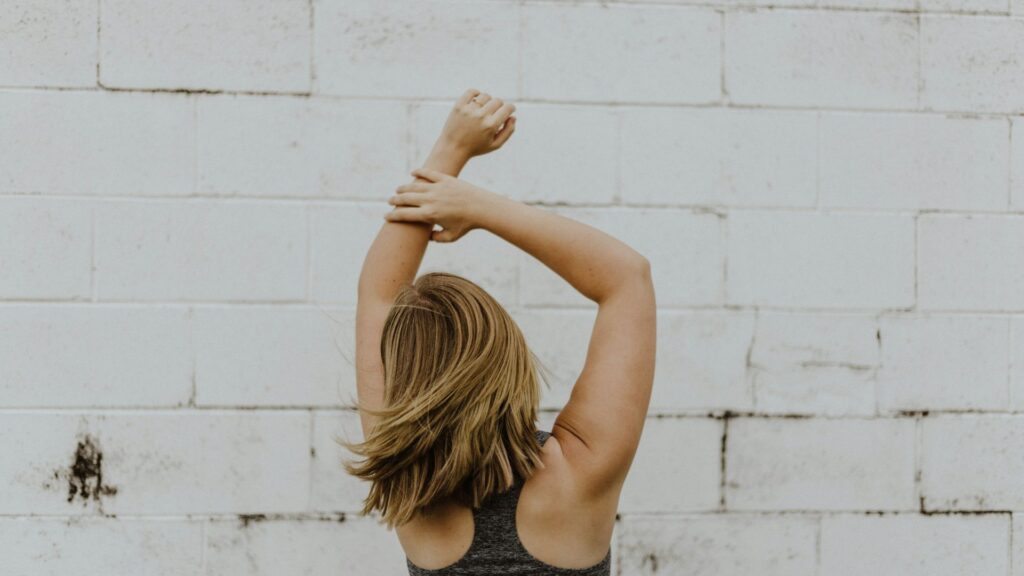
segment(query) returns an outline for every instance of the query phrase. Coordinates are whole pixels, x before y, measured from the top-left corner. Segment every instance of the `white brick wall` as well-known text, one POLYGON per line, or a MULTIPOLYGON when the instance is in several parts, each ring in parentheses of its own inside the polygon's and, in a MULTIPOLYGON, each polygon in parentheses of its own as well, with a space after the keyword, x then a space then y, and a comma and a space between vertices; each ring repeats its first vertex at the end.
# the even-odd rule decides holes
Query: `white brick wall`
MULTIPOLYGON (((357 416, 341 406, 355 398, 353 324, 357 273, 393 190, 426 155, 454 97, 472 86, 516 102, 520 126, 507 148, 473 161, 462 174, 473 182, 599 226, 633 245, 651 259, 661 315, 651 416, 621 500, 613 545, 614 574, 817 576, 1024 576, 1024 130, 1024 0, 625 0, 618 2, 554 0, 222 0, 218 2, 98 0, 9 0, 0 11, 0 483, 0 550, 6 575, 403 574, 405 561, 395 535, 357 514, 366 487, 343 472, 336 437, 360 438, 357 416)), ((583 364, 595 308, 539 262, 483 230, 452 244, 429 246, 422 270, 449 270, 477 280, 511 310, 552 376, 539 425, 548 431, 583 364)))

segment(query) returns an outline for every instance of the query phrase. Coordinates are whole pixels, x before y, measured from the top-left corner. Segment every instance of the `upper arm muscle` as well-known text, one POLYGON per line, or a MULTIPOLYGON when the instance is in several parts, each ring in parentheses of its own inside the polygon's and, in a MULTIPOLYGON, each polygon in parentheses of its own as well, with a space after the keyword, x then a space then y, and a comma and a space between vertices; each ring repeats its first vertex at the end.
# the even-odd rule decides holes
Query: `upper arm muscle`
MULTIPOLYGON (((356 379, 359 402, 371 409, 377 410, 383 408, 384 388, 385 384, 382 359, 380 353, 380 345, 383 328, 392 303, 370 297, 360 297, 357 305, 356 318, 356 379)), ((369 436, 371 429, 375 426, 377 418, 360 410, 360 420, 364 438, 369 436)))
POLYGON ((572 391, 570 399, 555 421, 552 430, 582 490, 590 497, 597 497, 621 489, 639 443, 650 400, 654 373, 656 338, 656 308, 653 288, 647 275, 621 289, 600 304, 589 345, 584 367, 572 391))

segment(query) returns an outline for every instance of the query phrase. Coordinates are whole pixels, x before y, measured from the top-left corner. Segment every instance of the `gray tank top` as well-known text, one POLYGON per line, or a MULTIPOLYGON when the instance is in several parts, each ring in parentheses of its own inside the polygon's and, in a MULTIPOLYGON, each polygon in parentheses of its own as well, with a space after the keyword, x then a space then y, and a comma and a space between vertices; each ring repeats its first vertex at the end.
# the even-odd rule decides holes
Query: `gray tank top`
MULTIPOLYGON (((474 534, 470 549, 456 562, 440 569, 427 569, 416 566, 406 557, 407 567, 411 576, 472 576, 479 575, 530 576, 610 576, 611 548, 599 563, 585 568, 565 568, 553 566, 534 558, 523 546, 518 537, 515 520, 516 507, 524 480, 518 478, 510 490, 494 496, 480 508, 473 510, 474 534)), ((535 433, 542 446, 551 433, 539 430, 535 433)))

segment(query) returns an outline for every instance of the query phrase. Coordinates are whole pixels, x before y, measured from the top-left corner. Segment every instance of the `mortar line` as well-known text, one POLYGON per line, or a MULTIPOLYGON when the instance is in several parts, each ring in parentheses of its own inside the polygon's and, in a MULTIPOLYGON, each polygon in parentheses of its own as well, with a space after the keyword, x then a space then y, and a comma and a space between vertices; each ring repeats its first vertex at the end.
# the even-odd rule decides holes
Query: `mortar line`
POLYGON ((1014 160, 1014 130, 1016 123, 1008 116, 1006 120, 1008 124, 1008 151, 1007 174, 1007 194, 1006 211, 1012 211, 1013 207, 1014 172, 1013 168, 1014 160))
POLYGON ((745 369, 749 396, 751 400, 752 409, 755 411, 759 408, 759 401, 757 393, 757 385, 756 378, 758 372, 754 366, 752 358, 760 322, 760 311, 758 307, 754 307, 753 312, 753 319, 751 337, 747 349, 745 357, 745 369))
POLYGON ((525 1, 519 1, 517 4, 517 40, 516 85, 517 97, 521 102, 524 94, 524 63, 526 16, 527 7, 525 1))
MULTIPOLYGON (((923 92, 925 87, 923 73, 922 57, 923 45, 922 32, 923 28, 920 11, 915 13, 916 58, 915 65, 916 82, 915 99, 916 108, 920 109, 923 98, 923 92)), ((920 6, 921 0, 915 0, 915 8, 919 10, 920 6)))
POLYGON ((923 417, 916 417, 914 421, 914 498, 919 504, 921 511, 924 512, 924 497, 922 485, 923 465, 923 417))
POLYGON ((726 74, 726 17, 726 12, 724 9, 720 11, 720 31, 719 45, 720 52, 719 56, 720 72, 720 76, 719 80, 720 84, 720 101, 724 104, 729 103, 729 95, 726 74))
MULTIPOLYGON (((199 299, 190 300, 132 299, 104 299, 93 302, 88 298, 13 298, 0 300, 0 308, 35 307, 75 307, 87 304, 95 308, 112 307, 124 308, 128 307, 153 309, 194 307, 209 308, 253 308, 272 307, 282 309, 330 309, 346 312, 354 311, 355 303, 337 300, 319 300, 307 301, 303 299, 257 300, 221 300, 199 299)), ((904 308, 845 308, 799 307, 730 304, 688 305, 658 305, 659 313, 678 315, 718 313, 723 315, 748 313, 755 311, 777 314, 795 315, 816 314, 826 316, 868 316, 879 314, 910 318, 919 318, 931 316, 964 316, 982 318, 1024 318, 1024 310, 942 309, 911 310, 904 308)), ((515 304, 519 312, 549 310, 563 312, 593 313, 595 306, 590 304, 565 304, 521 303, 515 304)))
MULTIPOLYGON (((729 244, 732 232, 732 222, 728 217, 728 212, 725 217, 720 217, 716 219, 718 226, 718 238, 721 246, 723 247, 722 252, 720 278, 721 286, 717 292, 722 306, 730 305, 729 275, 730 255, 729 244)), ((751 306, 756 312, 759 306, 755 304, 751 306)))
POLYGON ((719 500, 719 509, 723 512, 727 510, 727 491, 728 489, 727 464, 728 431, 730 416, 727 412, 722 419, 722 428, 720 452, 720 480, 719 487, 720 491, 719 500))
POLYGON ((315 440, 316 436, 315 423, 315 413, 313 407, 309 411, 309 470, 307 492, 307 509, 312 508, 313 502, 313 498, 314 478, 316 466, 316 460, 317 456, 315 448, 315 440))
POLYGON ((309 90, 310 94, 316 93, 317 87, 316 61, 315 54, 316 39, 315 12, 315 0, 308 0, 310 36, 309 47, 310 74, 309 83, 309 90))
POLYGON ((102 0, 96 0, 97 13, 96 30, 96 47, 95 58, 96 62, 95 79, 95 83, 96 87, 101 86, 101 40, 102 36, 101 32, 102 26, 102 0))
POLYGON ((821 547, 823 535, 824 518, 821 514, 817 516, 815 539, 815 574, 820 576, 821 566, 821 547))
POLYGON ((98 302, 98 289, 96 260, 97 228, 96 223, 97 219, 96 212, 96 206, 92 206, 90 210, 90 288, 91 302, 98 302))
POLYGON ((920 213, 913 215, 913 302, 909 310, 917 311, 920 303, 919 284, 919 261, 920 213))
POLYGON ((200 139, 199 135, 200 129, 199 115, 198 113, 199 103, 197 97, 189 96, 192 101, 191 105, 192 137, 191 163, 192 173, 191 183, 192 187, 192 193, 198 195, 200 188, 199 149, 199 143, 200 139))
POLYGON ((204 576, 208 574, 207 570, 208 568, 208 559, 207 559, 209 544, 209 519, 204 519, 202 522, 202 539, 201 562, 201 572, 204 576))
POLYGON ((884 365, 883 347, 881 329, 883 312, 879 312, 875 317, 875 328, 877 358, 878 358, 877 365, 872 383, 873 393, 874 415, 877 416, 881 415, 880 391, 880 378, 884 365))
POLYGON ((305 253, 305 299, 308 303, 313 301, 312 289, 313 281, 313 234, 312 229, 313 227, 312 206, 306 203, 304 211, 306 248, 305 253))
MULTIPOLYGON (((650 108, 752 110, 784 112, 808 112, 851 113, 889 115, 925 115, 983 120, 1024 117, 1024 109, 1015 110, 987 111, 935 108, 921 109, 916 106, 908 107, 887 107, 861 108, 850 106, 775 104, 751 102, 746 103, 715 101, 688 102, 684 101, 586 100, 532 98, 518 98, 516 103, 574 107, 634 107, 641 106, 650 108)), ((257 96, 338 102, 407 102, 429 104, 451 104, 450 98, 426 96, 373 96, 315 93, 296 91, 272 91, 172 88, 139 88, 99 86, 94 88, 47 86, 22 86, 0 85, 0 91, 14 93, 39 92, 55 92, 88 93, 116 92, 130 94, 169 94, 196 95, 257 96)))
MULTIPOLYGON (((583 6, 608 6, 622 8, 660 8, 674 10, 688 10, 692 11, 722 9, 731 11, 759 13, 820 12, 861 13, 884 15, 911 15, 922 12, 919 3, 907 8, 897 8, 874 6, 836 6, 824 5, 819 2, 811 2, 801 5, 784 6, 760 4, 753 2, 728 3, 701 1, 683 4, 669 0, 660 1, 652 0, 627 1, 622 0, 576 0, 575 4, 583 6)), ((973 10, 937 10, 925 12, 929 15, 1000 18, 1013 17, 1012 11, 996 12, 973 10)), ((542 6, 556 4, 551 0, 523 0, 525 4, 542 6)))
MULTIPOLYGON (((360 512, 352 509, 303 512, 257 513, 246 512, 184 513, 179 515, 163 514, 65 514, 0 514, 0 520, 30 520, 49 521, 58 520, 88 523, 112 522, 122 520, 160 522, 211 522, 244 519, 272 522, 283 521, 336 522, 358 517, 360 512)), ((684 518, 689 516, 708 517, 787 517, 832 518, 851 516, 876 517, 884 516, 901 517, 942 516, 1006 516, 1012 519, 1014 512, 1010 510, 955 510, 933 511, 923 514, 915 510, 898 509, 872 510, 856 509, 826 510, 798 509, 762 510, 753 509, 732 510, 707 509, 680 511, 619 511, 619 521, 648 518, 684 518)), ((380 517, 378 511, 367 515, 375 520, 380 517)))
MULTIPOLYGON (((47 415, 63 414, 68 416, 106 414, 122 416, 153 414, 189 416, 197 416, 288 413, 303 414, 313 410, 318 412, 342 414, 355 413, 356 409, 343 405, 326 405, 304 404, 285 405, 269 404, 260 405, 250 404, 203 404, 192 407, 179 404, 143 405, 118 405, 98 404, 53 406, 39 405, 10 406, 0 408, 0 415, 26 414, 47 415)), ((881 420, 895 421, 921 419, 970 417, 1017 418, 1024 417, 1024 411, 999 411, 970 409, 962 410, 906 410, 890 412, 877 415, 862 413, 761 412, 726 410, 686 411, 655 409, 646 416, 650 420, 719 420, 727 417, 731 420, 743 419, 767 421, 792 420, 819 421, 823 420, 874 423, 881 420)), ((564 408, 560 406, 545 406, 538 411, 546 416, 559 413, 564 408)))
MULTIPOLYGON (((419 153, 415 136, 415 131, 414 124, 419 114, 418 105, 414 102, 407 102, 404 108, 405 120, 404 142, 405 152, 405 175, 410 179, 413 177, 409 174, 417 165, 417 158, 419 153)), ((391 195, 391 191, 388 191, 388 195, 391 195)))
POLYGON ((613 153, 615 157, 613 180, 614 187, 611 202, 614 205, 622 205, 623 191, 622 164, 622 148, 624 117, 625 111, 621 110, 611 111, 615 120, 613 125, 614 135, 613 153))
POLYGON ((194 307, 190 306, 186 309, 186 314, 188 325, 189 353, 191 364, 191 391, 187 406, 194 409, 197 405, 197 394, 198 390, 197 383, 197 361, 198 352, 195 343, 195 336, 196 328, 194 307))
POLYGON ((1007 576, 1013 576, 1014 568, 1014 535, 1015 537, 1014 522, 1015 512, 1011 512, 1009 515, 1008 528, 1008 547, 1007 576))
POLYGON ((1012 411, 1015 405, 1015 397, 1013 384, 1014 366, 1015 366, 1013 354, 1016 338, 1016 333, 1014 317, 1007 315, 1006 320, 1008 324, 1007 369, 1007 389, 1008 409, 1012 411))
MULTIPOLYGON (((685 212, 695 215, 712 215, 725 219, 732 212, 792 213, 810 215, 863 216, 894 216, 962 218, 994 217, 1014 220, 1024 218, 1024 206, 1019 211, 989 210, 913 208, 830 207, 819 210, 816 206, 750 205, 721 205, 654 202, 616 204, 595 202, 578 202, 529 200, 522 203, 537 207, 573 210, 588 209, 625 212, 658 209, 685 212)), ((383 211, 387 205, 379 198, 327 198, 316 195, 291 196, 257 195, 248 196, 205 194, 177 195, 171 194, 155 195, 110 195, 51 193, 36 191, 17 191, 13 192, 0 192, 0 198, 31 198, 36 201, 74 200, 83 202, 106 203, 168 203, 191 204, 207 203, 272 205, 281 204, 294 204, 300 206, 366 206, 379 205, 383 211)))
POLYGON ((822 112, 820 110, 816 112, 815 140, 815 207, 818 212, 822 211, 821 194, 821 166, 822 162, 821 145, 822 139, 821 134, 822 130, 823 118, 822 112))

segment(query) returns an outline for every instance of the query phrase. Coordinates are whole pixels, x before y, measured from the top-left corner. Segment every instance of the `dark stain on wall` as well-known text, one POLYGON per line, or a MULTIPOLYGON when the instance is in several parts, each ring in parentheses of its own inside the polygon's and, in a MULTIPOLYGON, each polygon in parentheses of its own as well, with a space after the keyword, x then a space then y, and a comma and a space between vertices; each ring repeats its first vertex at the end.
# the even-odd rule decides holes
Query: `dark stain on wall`
POLYGON ((244 514, 239 516, 239 520, 243 528, 247 528, 251 523, 255 523, 262 522, 268 520, 267 515, 263 514, 244 514))
POLYGON ((347 514, 344 512, 336 512, 334 513, 328 513, 308 515, 309 514, 290 514, 286 513, 270 514, 259 513, 251 514, 240 514, 237 516, 239 524, 241 528, 248 528, 252 525, 267 522, 293 521, 316 522, 331 522, 344 523, 347 519, 347 514))
POLYGON ((658 558, 652 551, 644 556, 641 566, 644 567, 650 566, 650 573, 656 573, 658 570, 658 558))
MULTIPOLYGON (((103 453, 99 447, 97 441, 89 435, 83 435, 78 441, 71 467, 67 470, 63 471, 68 481, 68 491, 67 502, 73 502, 77 496, 86 504, 90 499, 99 502, 102 496, 112 496, 117 494, 117 488, 104 483, 103 476, 103 453)), ((54 475, 55 479, 60 477, 62 471, 56 471, 54 475)))

